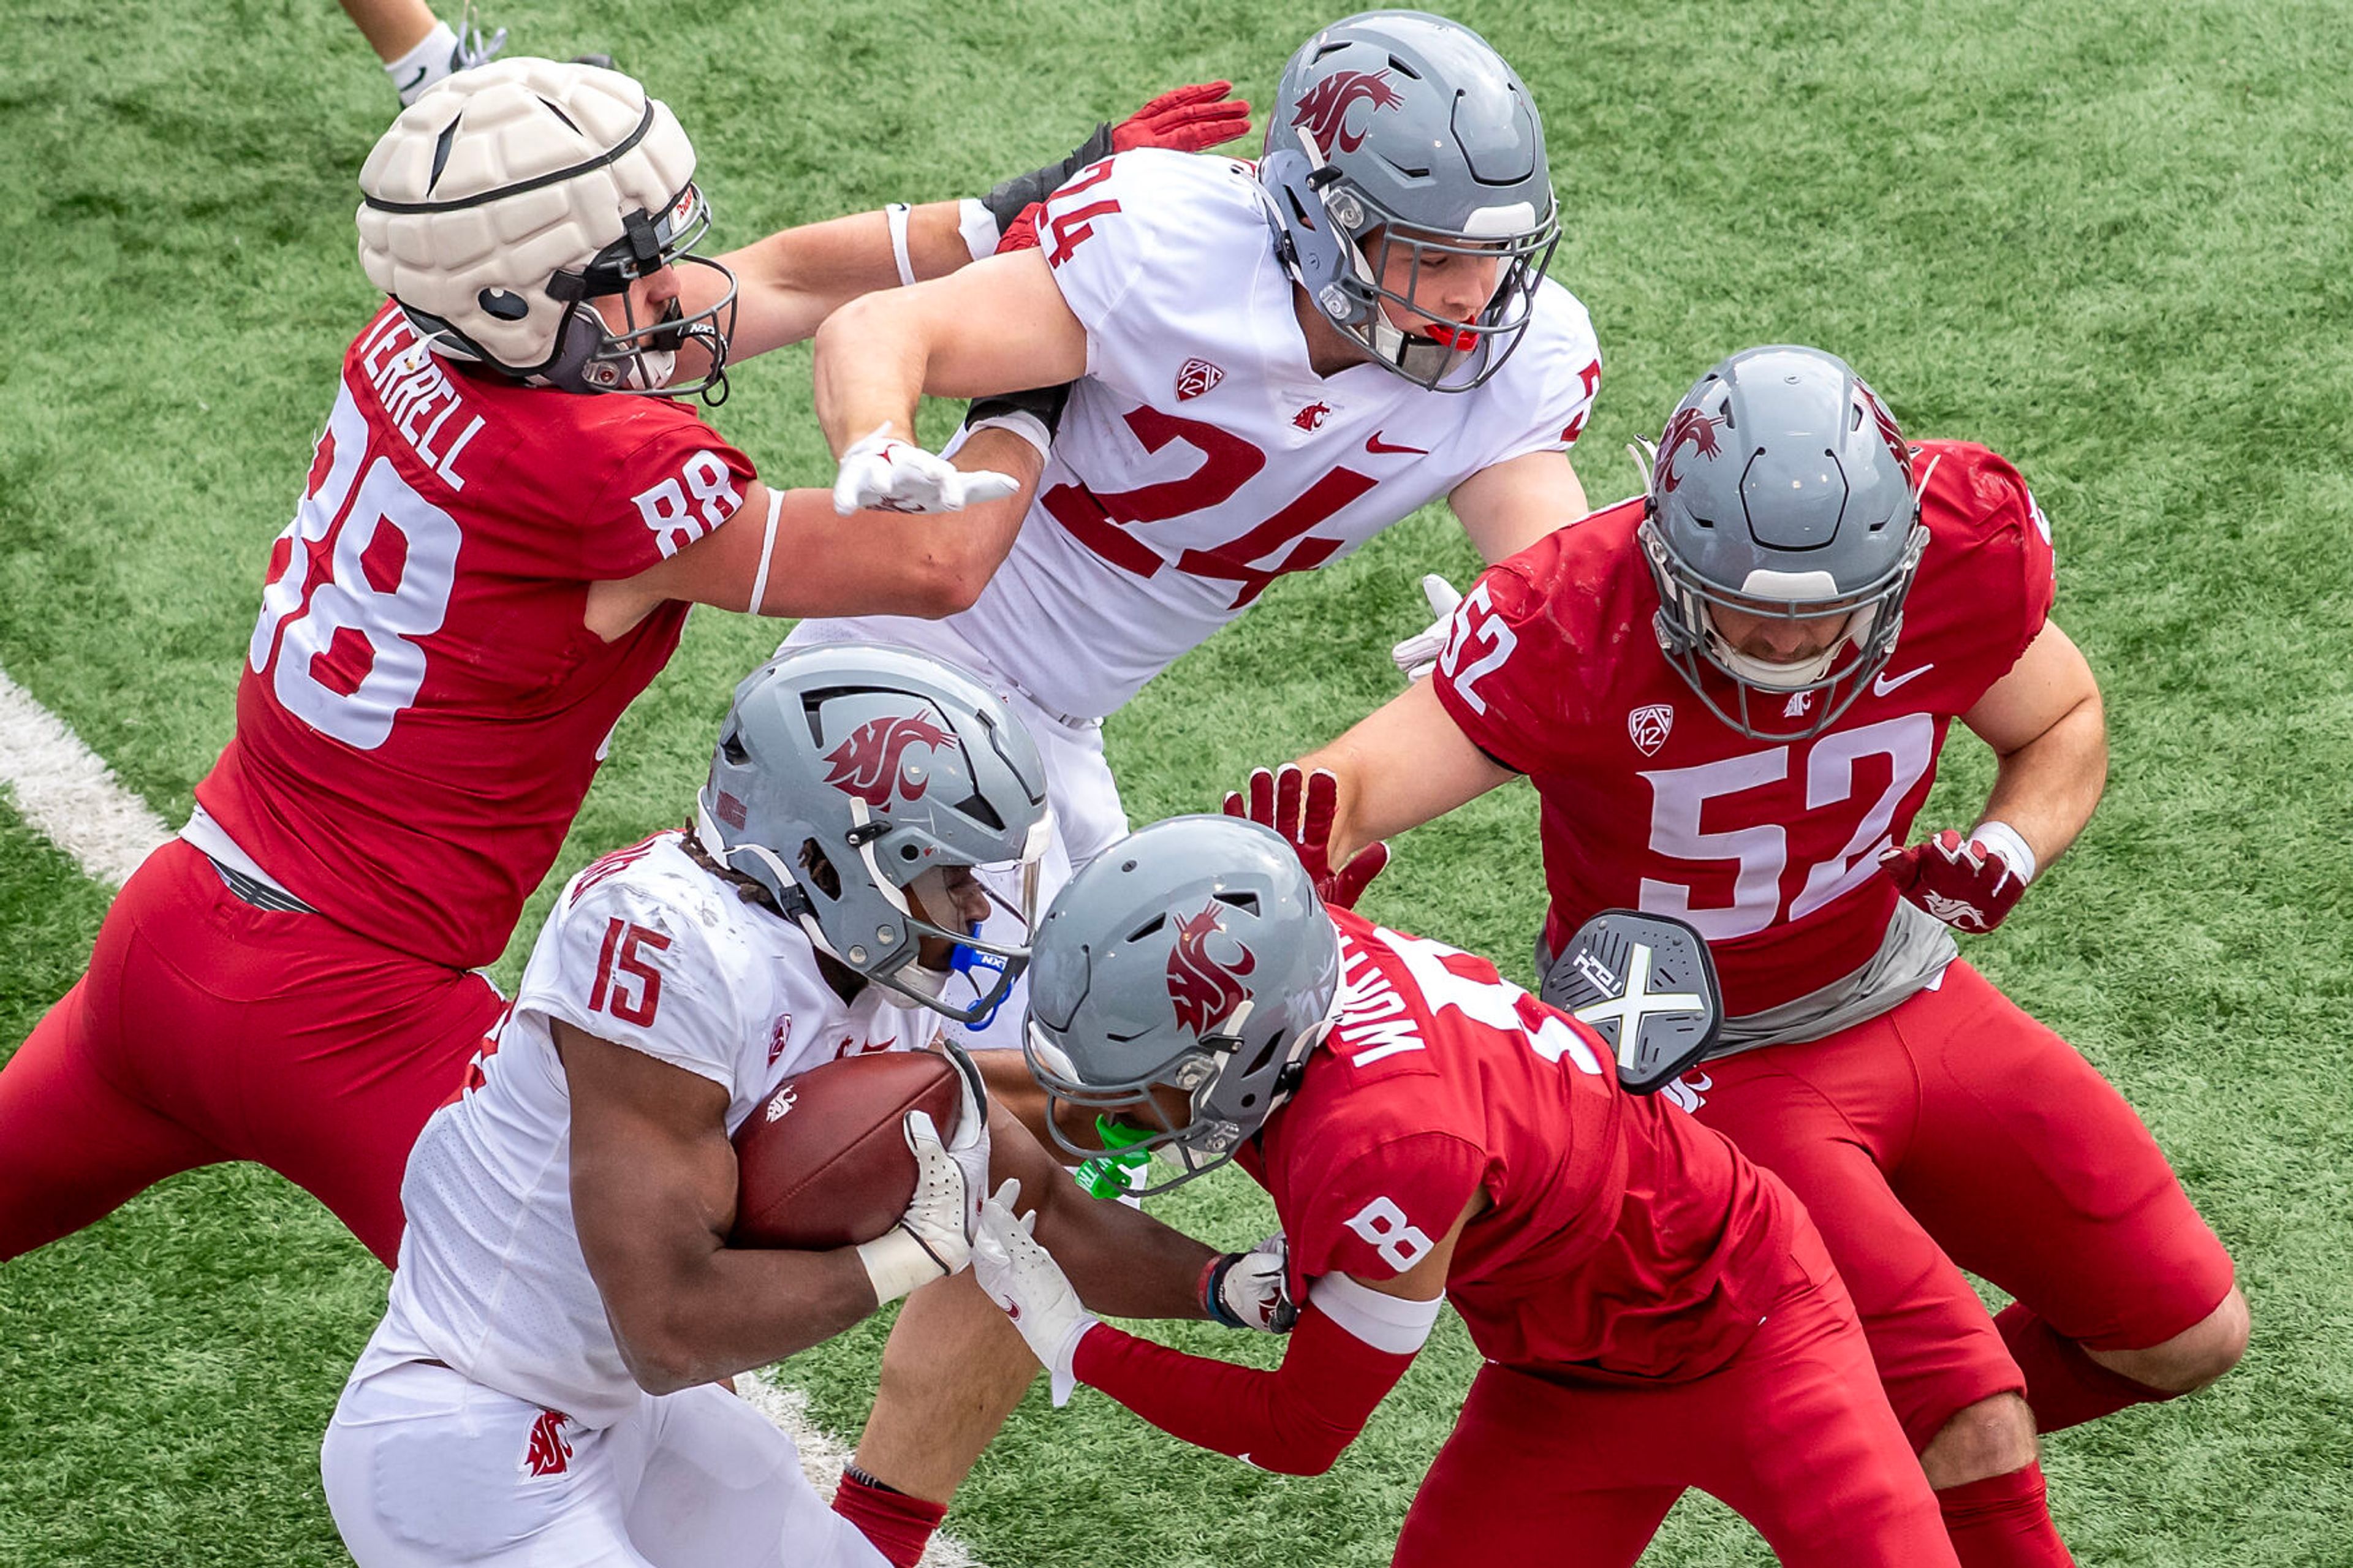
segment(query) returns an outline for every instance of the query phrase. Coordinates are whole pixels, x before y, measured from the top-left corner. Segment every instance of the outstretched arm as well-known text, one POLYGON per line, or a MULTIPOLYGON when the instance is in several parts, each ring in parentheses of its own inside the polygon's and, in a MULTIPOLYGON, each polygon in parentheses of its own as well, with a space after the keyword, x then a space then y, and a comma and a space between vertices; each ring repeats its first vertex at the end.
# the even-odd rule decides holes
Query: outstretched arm
POLYGON ((1465 736, 1438 699, 1431 680, 1418 681, 1329 744, 1299 760, 1304 772, 1328 771, 1337 778, 1337 799, 1326 853, 1332 865, 1344 865, 1366 847, 1438 816, 1517 776, 1484 753, 1465 736))
POLYGON ((1565 451, 1529 452, 1472 474, 1449 493, 1449 505, 1484 561, 1491 565, 1523 551, 1554 530, 1586 516, 1588 509, 1584 489, 1565 451))
POLYGON ((1172 1436, 1281 1473, 1308 1475, 1327 1470, 1409 1365, 1437 1319, 1451 1257, 1465 1224, 1486 1202, 1474 1194, 1443 1238, 1403 1274, 1373 1281, 1335 1273, 1314 1282, 1278 1369, 1265 1372, 1176 1352, 1100 1322, 1078 1321, 1074 1337, 1050 1343, 1054 1262, 995 1201, 985 1206, 974 1266, 985 1290, 1018 1309, 1014 1320, 1039 1357, 1055 1369, 1058 1401, 1069 1378, 1095 1386, 1172 1436))
POLYGON ((1013 547, 1043 463, 1031 443, 1000 429, 976 431, 952 460, 959 469, 1003 472, 1020 482, 1015 493, 999 500, 976 502, 950 516, 866 510, 838 514, 828 490, 747 486, 743 505, 727 522, 654 566, 630 578, 591 584, 586 616, 588 627, 608 641, 624 634, 663 602, 677 600, 775 616, 888 614, 937 618, 967 609, 1013 547))
MULTIPOLYGON (((1102 123, 1070 153, 1001 182, 984 196, 862 213, 786 229, 719 258, 738 278, 737 315, 729 358, 739 361, 810 337, 835 310, 867 292, 942 277, 992 253, 1001 234, 1028 205, 1044 199, 1082 167, 1111 153, 1145 146, 1198 152, 1247 133, 1250 106, 1229 97, 1231 84, 1223 80, 1183 87, 1160 95, 1118 124, 1102 123)), ((717 298, 715 280, 690 271, 689 311, 717 298)))
POLYGON ((913 440, 916 403, 924 395, 965 397, 1059 384, 1082 377, 1089 367, 1086 329, 1065 303, 1041 251, 1031 247, 990 258, 948 277, 907 289, 866 294, 832 314, 817 334, 814 372, 818 418, 837 456, 880 428, 902 440, 913 440))

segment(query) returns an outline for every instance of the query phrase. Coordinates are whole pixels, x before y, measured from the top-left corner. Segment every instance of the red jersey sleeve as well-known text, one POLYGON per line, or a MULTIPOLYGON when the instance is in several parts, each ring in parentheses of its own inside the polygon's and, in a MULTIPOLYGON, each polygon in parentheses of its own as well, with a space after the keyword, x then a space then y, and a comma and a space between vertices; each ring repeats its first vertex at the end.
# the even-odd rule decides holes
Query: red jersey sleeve
MULTIPOLYGON (((2046 625, 2055 595, 2055 562, 2049 523, 2017 468, 1999 455, 1971 443, 1924 443, 1921 458, 1936 465, 1925 488, 1924 510, 1931 511, 1932 546, 1905 608, 1906 616, 1949 618, 1973 647, 1966 662, 1970 681, 1978 695, 2006 675, 2046 625)), ((1964 710, 1975 700, 1965 694, 1957 708, 1964 710)))
POLYGON ((1340 1140, 1318 1140, 1289 1183, 1293 1211, 1284 1214, 1294 1276, 1308 1280, 1336 1272, 1376 1281, 1402 1274, 1420 1261, 1450 1232, 1482 1184, 1487 1158, 1477 1145, 1454 1133, 1432 1131, 1392 1138, 1366 1148, 1340 1140))
POLYGON ((751 460, 702 421, 677 405, 670 405, 680 416, 643 421, 628 434, 640 437, 617 450, 585 515, 575 520, 580 574, 591 581, 628 578, 649 568, 725 523, 739 510, 756 475, 751 460))
POLYGON ((1578 661, 1550 606, 1536 573, 1557 533, 1521 554, 1497 564, 1483 574, 1456 609, 1433 679, 1435 694, 1464 735, 1499 764, 1524 774, 1542 772, 1547 760, 1543 739, 1561 727, 1563 698, 1579 680, 1578 661))
POLYGON ((1413 1361, 1413 1351, 1388 1352, 1363 1340, 1310 1302, 1287 1342, 1282 1363, 1271 1373, 1178 1352, 1100 1322, 1088 1330, 1076 1347, 1073 1369, 1078 1379, 1119 1401, 1141 1417, 1182 1440, 1282 1474, 1314 1475, 1325 1471, 1359 1433, 1373 1411, 1413 1361))

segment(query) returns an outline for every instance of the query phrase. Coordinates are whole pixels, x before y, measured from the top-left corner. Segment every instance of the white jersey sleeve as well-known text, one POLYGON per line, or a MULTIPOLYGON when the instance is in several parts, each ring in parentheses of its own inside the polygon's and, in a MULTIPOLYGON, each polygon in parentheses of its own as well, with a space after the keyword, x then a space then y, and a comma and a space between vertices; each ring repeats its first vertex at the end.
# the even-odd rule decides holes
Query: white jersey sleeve
POLYGON ((1256 180, 1247 165, 1229 159, 1143 148, 1100 161, 1074 177, 1048 200, 1039 224, 1039 242, 1059 289, 1089 336, 1088 375, 1139 403, 1167 399, 1170 385, 1139 374, 1166 358, 1171 327, 1201 315, 1202 257, 1226 251, 1229 232, 1261 237, 1270 263, 1272 243, 1256 180))
POLYGON ((1489 411, 1488 451, 1482 467, 1493 466, 1533 452, 1568 450, 1582 433, 1601 384, 1601 354, 1588 315, 1581 302, 1562 285, 1548 279, 1540 281, 1527 333, 1493 379, 1476 394, 1489 411))
POLYGON ((597 877, 593 866, 559 900, 514 1001, 517 1013, 535 1012, 712 1080, 736 1094, 741 1045, 748 1026, 737 1002, 745 991, 730 971, 740 966, 714 948, 695 900, 710 897, 676 878, 628 874, 597 877))

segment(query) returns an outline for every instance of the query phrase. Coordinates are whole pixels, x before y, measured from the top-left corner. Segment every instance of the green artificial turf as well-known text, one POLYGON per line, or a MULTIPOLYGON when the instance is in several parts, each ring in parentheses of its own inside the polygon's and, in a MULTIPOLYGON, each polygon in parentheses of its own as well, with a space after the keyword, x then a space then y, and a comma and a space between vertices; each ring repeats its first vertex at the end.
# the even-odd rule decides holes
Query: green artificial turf
MULTIPOLYGON (((1553 270, 1591 307, 1609 373, 1577 463, 1597 502, 1633 488, 1620 451, 1717 355, 1761 341, 1818 342, 1856 363, 1914 434, 1976 437, 2020 463, 2057 530, 2063 623, 2105 680, 2116 771, 2093 829, 1972 958, 2107 1071, 2141 1110, 2239 1261, 2257 1326, 2247 1366, 2197 1400, 2124 1415, 2047 1444, 2053 1510, 2082 1561, 2107 1564, 2353 1564, 2353 1173, 2342 1043, 2353 1031, 2353 817, 2345 780, 2353 726, 2353 34, 2341 5, 2228 1, 1674 4, 1462 6, 1529 79, 1546 117, 1566 234, 1553 270)), ((296 1, 0 0, 0 233, 16 261, 0 345, 0 662, 173 821, 225 737, 265 553, 292 506, 343 347, 374 304, 352 255, 355 168, 392 110, 385 78, 332 5, 296 1)), ((0 1563, 158 1565, 340 1562, 315 1476, 317 1436, 380 1304, 384 1276, 313 1203, 267 1173, 245 1168, 180 1177, 90 1232, 0 1268, 0 1563)), ((491 16, 540 53, 609 48, 674 105, 698 142, 723 244, 850 208, 975 193, 1169 84, 1226 74, 1262 105, 1283 57, 1325 15, 1288 0, 944 5, 512 4, 491 16)), ((992 1565, 1381 1563, 1399 1515, 1476 1363, 1453 1320, 1332 1476, 1288 1481, 1178 1447, 1087 1392, 1060 1413, 1032 1396, 950 1520, 992 1565)), ((1290 580, 1113 721, 1107 738, 1134 818, 1208 806, 1248 768, 1319 742, 1396 689, 1386 646, 1420 625, 1419 574, 1472 567, 1460 532, 1431 512, 1315 577, 1290 580)), ((730 688, 780 628, 703 611, 671 668, 630 714, 556 871, 682 816, 730 688)), ((1379 919, 1492 952, 1520 978, 1541 899, 1530 795, 1515 785, 1409 837, 1365 907, 1379 919)), ((0 810, 0 1052, 72 981, 106 896, 0 810)), ((744 369, 719 423, 778 483, 829 483, 801 350, 744 369)), ((786 1366, 835 1431, 856 1431, 881 1340, 875 1323, 786 1366)), ((1695 1501, 1679 1510, 1647 1561, 1680 1565, 1767 1561, 1745 1526, 1695 1501)), ((1176 1196, 1166 1214, 1240 1243, 1268 1224, 1257 1192, 1231 1174, 1176 1196)), ((1924 825, 1967 824, 1990 774, 1981 748, 1957 741, 1924 825)), ((1182 1342, 1232 1355, 1271 1351, 1196 1330, 1182 1342)), ((502 968, 511 980, 544 905, 535 903, 502 968)))

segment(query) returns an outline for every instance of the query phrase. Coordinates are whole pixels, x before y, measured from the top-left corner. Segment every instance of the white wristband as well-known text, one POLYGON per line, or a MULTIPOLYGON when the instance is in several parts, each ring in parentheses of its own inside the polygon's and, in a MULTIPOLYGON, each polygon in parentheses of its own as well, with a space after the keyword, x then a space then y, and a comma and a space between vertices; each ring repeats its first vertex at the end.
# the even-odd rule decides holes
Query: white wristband
POLYGON ((911 260, 908 232, 912 210, 909 203, 889 203, 884 209, 891 244, 901 286, 912 285, 917 281, 911 260))
POLYGON ((983 417, 967 425, 967 430, 1001 429, 1019 437, 1036 449, 1041 460, 1050 457, 1051 436, 1041 420, 1027 411, 1016 409, 983 417))
POLYGON ((2031 883, 2038 868, 2036 857, 2022 837, 2013 827, 1999 820, 1989 820, 1978 825, 1970 835, 1972 839, 2001 857, 2021 884, 2031 883))
POLYGON ((881 1237, 859 1246, 856 1249, 874 1291, 878 1306, 892 1302, 944 1274, 938 1260, 905 1227, 896 1225, 881 1237))
POLYGON ((979 198, 964 198, 959 203, 959 232, 972 258, 977 260, 993 254, 1002 237, 996 216, 979 198))

